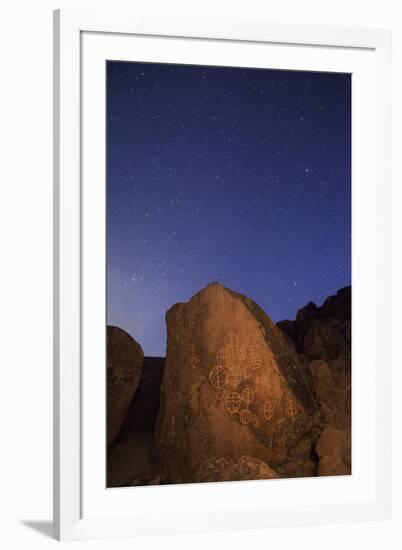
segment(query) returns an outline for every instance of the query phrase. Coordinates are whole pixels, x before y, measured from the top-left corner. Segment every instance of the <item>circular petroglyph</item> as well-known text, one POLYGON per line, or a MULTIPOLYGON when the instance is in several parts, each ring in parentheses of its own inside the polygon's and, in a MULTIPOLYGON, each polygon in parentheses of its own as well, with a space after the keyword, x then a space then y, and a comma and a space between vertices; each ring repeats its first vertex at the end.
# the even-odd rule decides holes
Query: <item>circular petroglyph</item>
POLYGON ((230 367, 227 370, 226 379, 226 383, 231 386, 235 388, 239 385, 242 379, 242 369, 238 366, 235 365, 230 367))
POLYGON ((267 400, 264 404, 264 410, 263 408, 264 413, 264 417, 268 420, 271 420, 274 414, 275 409, 275 405, 273 401, 271 400, 267 400))
POLYGON ((222 388, 224 386, 226 378, 226 370, 224 367, 217 365, 210 370, 209 377, 210 381, 213 387, 218 390, 222 388))
POLYGON ((231 355, 229 350, 225 348, 221 348, 217 353, 216 355, 217 365, 222 366, 227 366, 230 361, 231 355))
POLYGON ((252 415, 250 411, 248 409, 244 409, 239 412, 239 419, 242 424, 246 425, 250 423, 252 419, 252 415))
POLYGON ((234 333, 228 333, 224 338, 224 342, 227 347, 232 348, 236 347, 238 344, 239 343, 237 335, 234 333))
POLYGON ((237 392, 229 392, 225 394, 224 401, 225 409, 231 414, 237 413, 240 409, 241 403, 241 397, 239 393, 237 392))
POLYGON ((247 335, 246 340, 246 345, 249 351, 260 351, 262 344, 261 336, 258 332, 254 332, 247 335))
POLYGON ((244 401, 248 407, 254 400, 254 396, 255 398, 254 390, 251 388, 247 387, 242 390, 241 398, 242 396, 243 403, 244 401))
POLYGON ((259 352, 251 351, 249 351, 247 359, 247 363, 250 369, 255 370, 259 369, 261 367, 262 363, 262 358, 259 352))
POLYGON ((290 417, 294 417, 296 416, 298 412, 298 408, 296 402, 292 399, 288 399, 286 403, 285 409, 288 416, 290 417))

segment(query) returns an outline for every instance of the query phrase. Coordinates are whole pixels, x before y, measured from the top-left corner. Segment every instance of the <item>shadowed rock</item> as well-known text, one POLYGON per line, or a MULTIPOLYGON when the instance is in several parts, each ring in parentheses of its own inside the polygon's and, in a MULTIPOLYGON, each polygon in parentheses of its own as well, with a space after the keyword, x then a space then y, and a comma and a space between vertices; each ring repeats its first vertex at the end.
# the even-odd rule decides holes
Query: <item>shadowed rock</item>
POLYGON ((277 473, 273 470, 262 460, 243 455, 240 459, 231 461, 224 457, 210 459, 201 464, 195 475, 195 482, 236 481, 274 479, 279 477, 277 473))
POLYGON ((137 389, 131 401, 124 421, 118 435, 109 449, 107 464, 107 487, 154 484, 154 480, 158 478, 158 473, 153 471, 151 461, 151 448, 153 433, 159 408, 160 392, 165 358, 155 357, 144 357, 140 381, 137 389))
POLYGON ((322 432, 316 446, 316 451, 319 457, 319 468, 318 475, 347 475, 351 473, 351 447, 350 432, 338 430, 328 426, 322 432))
POLYGON ((215 282, 197 294, 187 304, 176 304, 167 313, 168 342, 166 363, 161 391, 161 405, 155 435, 156 456, 167 482, 193 482, 201 465, 207 461, 224 457, 231 462, 235 462, 245 455, 264 461, 277 471, 289 476, 310 475, 315 467, 312 448, 318 435, 317 428, 318 411, 314 398, 301 373, 295 348, 258 305, 244 296, 229 290, 215 282))
POLYGON ((165 361, 165 357, 149 357, 145 356, 143 362, 143 366, 139 383, 137 390, 130 404, 119 438, 124 436, 129 433, 150 431, 148 432, 153 432, 154 430, 159 410, 160 398, 160 387, 162 382, 163 372, 165 361))
POLYGON ((320 409, 323 425, 323 431, 316 448, 319 459, 319 475, 342 475, 350 474, 351 456, 351 298, 351 287, 346 287, 333 296, 328 297, 319 309, 311 302, 297 313, 295 321, 282 321, 277 324, 293 342, 299 352, 299 359, 320 409))
POLYGON ((348 352, 344 340, 350 344, 351 314, 351 286, 339 290, 336 295, 328 297, 322 306, 318 308, 312 301, 299 310, 294 321, 286 320, 278 322, 277 326, 288 335, 293 342, 297 351, 313 359, 332 359, 348 352))
POLYGON ((107 441, 109 446, 114 441, 120 430, 127 413, 128 408, 139 383, 143 361, 143 352, 141 346, 128 334, 123 330, 117 327, 109 326, 107 328, 107 441))

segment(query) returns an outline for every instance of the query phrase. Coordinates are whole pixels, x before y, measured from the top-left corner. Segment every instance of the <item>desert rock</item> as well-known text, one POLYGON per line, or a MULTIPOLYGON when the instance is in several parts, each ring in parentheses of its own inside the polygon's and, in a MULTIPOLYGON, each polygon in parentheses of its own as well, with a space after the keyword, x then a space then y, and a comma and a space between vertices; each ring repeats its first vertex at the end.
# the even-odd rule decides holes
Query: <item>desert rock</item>
POLYGON ((223 457, 210 459, 201 465, 196 473, 194 481, 199 482, 234 481, 274 479, 279 477, 277 473, 273 470, 262 460, 247 456, 242 456, 240 459, 231 461, 223 457))
POLYGON ((319 458, 319 475, 337 475, 350 473, 351 453, 351 293, 351 286, 338 291, 336 295, 328 297, 322 306, 318 307, 311 302, 297 313, 295 321, 282 321, 277 324, 293 342, 299 353, 299 359, 320 409, 323 426, 322 434, 317 444, 316 451, 319 458))
POLYGON ((316 451, 320 459, 318 475, 322 476, 337 475, 349 475, 351 472, 351 447, 350 432, 338 430, 328 426, 322 432, 316 446, 316 451))
POLYGON ((315 400, 301 373, 297 355, 293 346, 260 307, 251 300, 214 282, 193 297, 188 303, 175 305, 167 313, 168 342, 166 362, 161 391, 161 403, 155 435, 155 455, 167 481, 173 483, 193 481, 202 463, 223 457, 233 463, 245 455, 262 460, 275 470, 279 467, 287 475, 285 466, 291 455, 291 475, 306 475, 305 471, 314 469, 312 448, 318 436, 316 427, 319 414, 315 400), (303 462, 303 469, 296 467, 303 462))
POLYGON ((107 440, 109 445, 114 441, 119 432, 127 413, 128 408, 139 383, 143 362, 143 352, 141 346, 128 334, 123 330, 117 327, 109 326, 107 328, 107 440))

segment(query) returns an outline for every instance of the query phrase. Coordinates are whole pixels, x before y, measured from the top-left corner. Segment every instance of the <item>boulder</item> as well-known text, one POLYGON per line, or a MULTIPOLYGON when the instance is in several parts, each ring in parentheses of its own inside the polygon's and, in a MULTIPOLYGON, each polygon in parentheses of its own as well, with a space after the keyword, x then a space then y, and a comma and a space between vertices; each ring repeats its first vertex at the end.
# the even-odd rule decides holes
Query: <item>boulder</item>
POLYGON ((311 301, 297 312, 296 319, 280 321, 276 325, 291 338, 298 352, 308 355, 312 358, 322 358, 332 359, 337 357, 347 349, 344 344, 344 340, 350 343, 351 311, 351 286, 339 290, 336 295, 328 297, 319 308, 311 301))
MULTIPOLYGON (((251 300, 214 282, 197 294, 187 303, 174 305, 167 314, 168 344, 166 362, 161 390, 161 403, 155 434, 155 457, 166 480, 171 483, 190 482, 195 479, 200 466, 207 461, 224 457, 232 463, 245 455, 264 461, 274 469, 287 463, 292 452, 292 464, 309 463, 314 469, 312 448, 318 436, 317 426, 319 414, 315 400, 301 373, 295 348, 259 306, 251 300)), ((294 471, 294 475, 305 475, 304 467, 294 471)))
MULTIPOLYGON (((350 441, 351 433, 351 286, 338 290, 336 295, 328 297, 321 306, 317 307, 311 302, 297 313, 295 321, 280 321, 277 325, 293 342, 298 352, 299 363, 319 406, 323 423, 323 429, 328 426, 344 432, 346 439, 350 441)), ((281 473, 280 469, 276 470, 281 473)))
POLYGON ((327 426, 322 432, 316 446, 316 451, 319 458, 319 463, 318 476, 351 475, 351 445, 350 432, 334 429, 333 427, 327 426))
POLYGON ((115 440, 120 430, 127 413, 128 408, 139 384, 143 362, 143 352, 141 347, 130 335, 120 328, 108 325, 107 330, 107 437, 108 447, 115 440))
POLYGON ((350 430, 351 426, 351 374, 349 362, 343 358, 339 358, 331 361, 319 360, 315 360, 309 363, 309 367, 311 386, 315 395, 321 411, 323 422, 341 430, 350 430))
POLYGON ((279 477, 276 472, 269 467, 265 462, 259 459, 247 456, 243 456, 236 460, 232 460, 222 457, 209 459, 201 465, 195 475, 194 482, 201 482, 234 481, 255 480, 274 479, 279 477))
POLYGON ((334 359, 342 355, 343 357, 346 353, 346 340, 343 331, 343 326, 340 326, 339 320, 332 318, 312 319, 305 333, 303 341, 303 350, 304 354, 312 358, 334 359))

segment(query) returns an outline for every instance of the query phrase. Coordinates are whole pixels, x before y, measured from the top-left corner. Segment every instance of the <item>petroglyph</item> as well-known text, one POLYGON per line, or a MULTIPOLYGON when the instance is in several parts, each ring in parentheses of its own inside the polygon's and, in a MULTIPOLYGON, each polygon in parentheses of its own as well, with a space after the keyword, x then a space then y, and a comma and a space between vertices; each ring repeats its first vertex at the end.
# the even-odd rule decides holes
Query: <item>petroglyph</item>
MULTIPOLYGON (((222 401, 224 409, 232 415, 239 412, 239 421, 246 425, 250 423, 255 426, 259 425, 259 418, 248 409, 255 400, 255 392, 251 385, 255 371, 263 365, 263 349, 261 335, 257 331, 252 332, 250 326, 250 331, 244 339, 234 332, 229 332, 223 337, 222 347, 216 352, 216 364, 209 373, 209 379, 215 390, 217 401, 222 401), (242 382, 248 380, 249 384, 241 390, 237 391, 242 382), (242 401, 245 407, 240 411, 242 401)), ((193 357, 195 355, 195 348, 191 347, 193 357)))
POLYGON ((224 385, 226 380, 226 369, 223 367, 218 365, 212 368, 209 375, 210 381, 213 387, 217 390, 221 389, 224 385))
POLYGON ((241 397, 239 393, 237 392, 229 392, 225 394, 224 399, 224 404, 225 408, 230 414, 234 414, 238 412, 240 410, 241 402, 241 397))
POLYGON ((254 390, 248 387, 247 387, 242 390, 242 394, 241 395, 242 399, 248 407, 254 400, 255 394, 254 395, 254 390))
POLYGON ((227 348, 223 348, 219 350, 218 351, 216 355, 217 365, 221 366, 226 367, 230 361, 230 356, 231 356, 230 352, 227 348))
POLYGON ((262 358, 259 352, 255 351, 250 351, 249 349, 248 353, 247 360, 248 367, 253 370, 256 370, 260 368, 262 364, 262 358))
POLYGON ((271 420, 274 414, 275 409, 275 405, 273 400, 267 400, 264 404, 264 415, 265 419, 270 420, 271 420))
POLYGON ((285 409, 288 416, 290 417, 294 417, 296 416, 298 412, 298 408, 296 402, 292 399, 288 399, 286 403, 285 409))
MULTIPOLYGON (((277 401, 282 392, 282 381, 274 357, 265 357, 261 333, 257 331, 250 331, 244 339, 234 332, 230 332, 225 335, 222 342, 223 346, 216 352, 216 365, 210 370, 209 377, 210 382, 214 389, 217 402, 221 403, 222 409, 233 415, 237 412, 240 423, 246 425, 250 424, 256 428, 261 424, 256 410, 249 410, 253 405, 261 408, 260 412, 265 421, 271 421, 279 410, 277 401), (256 371, 264 365, 264 357, 269 368, 267 375, 269 377, 261 392, 263 402, 259 404, 255 391, 253 381, 256 371)), ((298 405, 289 391, 283 404, 284 414, 289 418, 295 418, 298 413, 298 405)), ((286 440, 288 426, 279 422, 276 426, 274 436, 272 440, 276 446, 280 448, 282 440, 286 440)), ((195 345, 191 344, 191 354, 193 366, 198 365, 198 355, 195 345)))
POLYGON ((226 383, 231 386, 235 388, 239 385, 242 380, 243 375, 241 367, 240 367, 236 365, 229 367, 227 370, 226 379, 226 383))
POLYGON ((239 419, 242 424, 246 425, 250 423, 252 419, 252 415, 250 411, 248 409, 244 409, 239 412, 239 419))
POLYGON ((236 334, 234 333, 228 333, 224 338, 224 342, 227 347, 230 348, 236 347, 238 344, 238 338, 236 334))
POLYGON ((260 334, 257 332, 252 332, 247 335, 246 340, 246 347, 250 350, 255 350, 259 351, 261 349, 262 343, 260 334))

